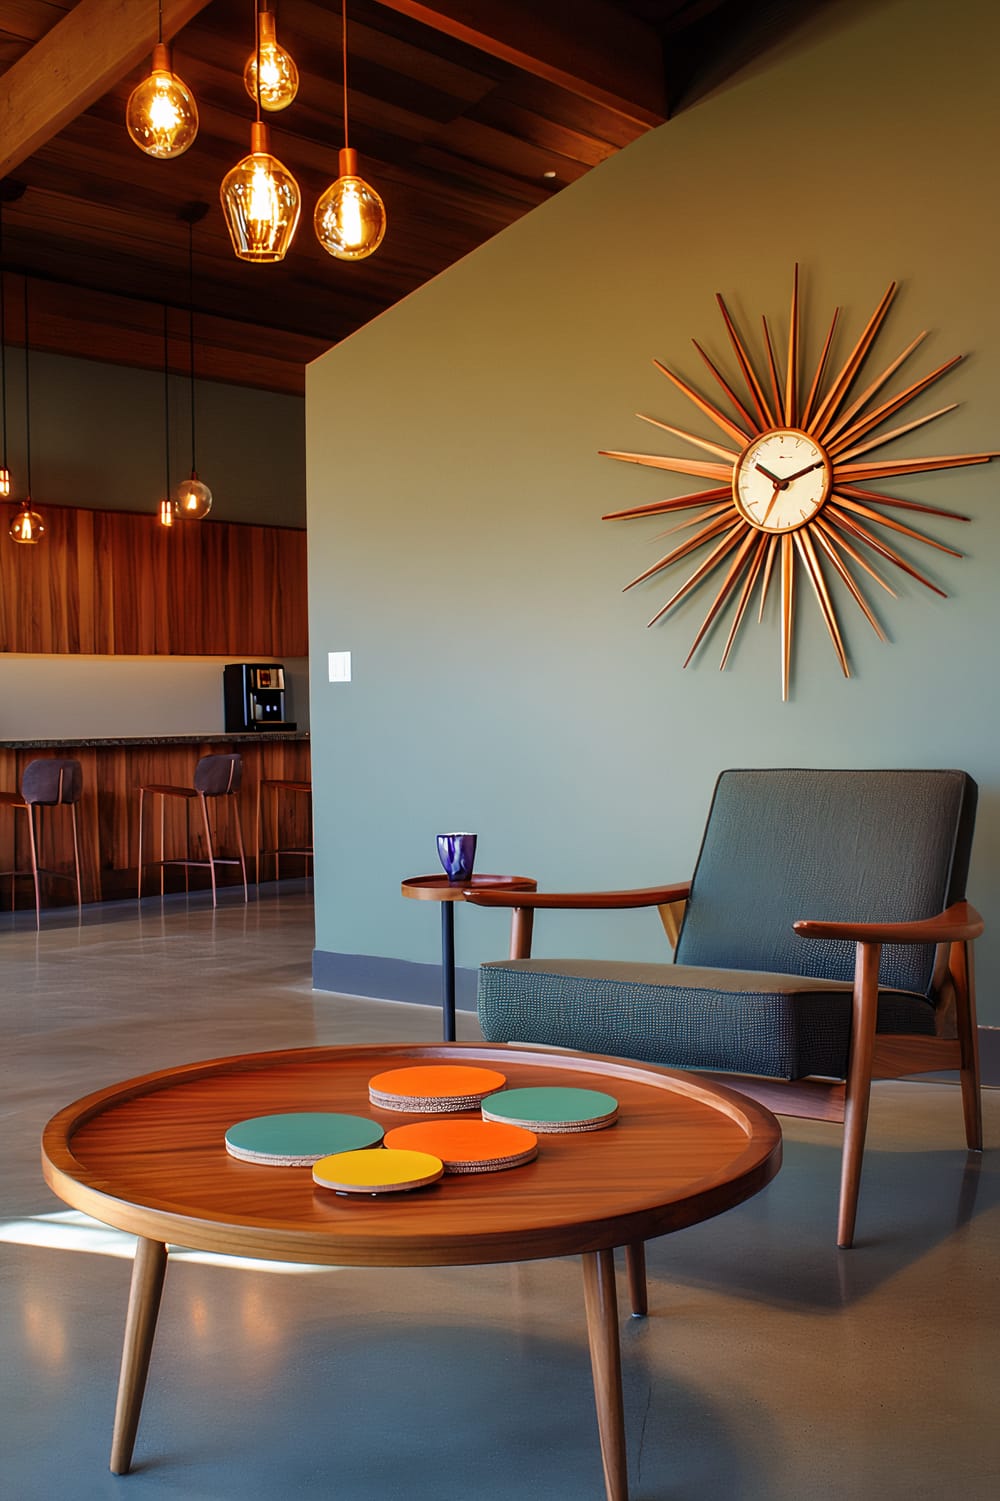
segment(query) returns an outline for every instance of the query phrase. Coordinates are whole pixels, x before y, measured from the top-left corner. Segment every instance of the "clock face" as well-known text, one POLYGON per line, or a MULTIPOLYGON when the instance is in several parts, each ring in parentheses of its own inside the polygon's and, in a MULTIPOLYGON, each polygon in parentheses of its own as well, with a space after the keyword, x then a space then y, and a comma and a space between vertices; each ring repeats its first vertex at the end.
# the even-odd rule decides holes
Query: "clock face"
POLYGON ((735 464, 733 476, 733 496, 738 512, 753 526, 766 533, 783 533, 792 531, 810 522, 828 499, 832 475, 830 460, 822 447, 803 431, 792 428, 779 428, 759 435, 747 447, 735 464))

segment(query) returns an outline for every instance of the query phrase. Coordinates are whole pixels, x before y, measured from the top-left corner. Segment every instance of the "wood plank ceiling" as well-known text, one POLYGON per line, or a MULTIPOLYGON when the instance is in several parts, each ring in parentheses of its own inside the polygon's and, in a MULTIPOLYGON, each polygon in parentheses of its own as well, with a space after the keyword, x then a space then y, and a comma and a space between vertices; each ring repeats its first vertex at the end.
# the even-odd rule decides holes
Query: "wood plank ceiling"
POLYGON ((300 93, 289 110, 270 117, 273 150, 299 179, 304 205, 296 240, 284 263, 260 267, 235 259, 217 196, 223 175, 248 151, 253 105, 242 85, 242 69, 253 43, 254 0, 163 0, 164 36, 173 40, 174 69, 195 93, 201 117, 198 138, 185 156, 165 163, 146 157, 129 141, 123 124, 126 99, 148 70, 157 23, 157 0, 4 0, 0 7, 0 163, 8 343, 22 341, 19 276, 30 277, 32 347, 162 369, 164 305, 168 308, 173 368, 187 370, 188 228, 182 214, 195 203, 209 206, 194 235, 194 322, 199 376, 301 393, 306 363, 617 151, 772 44, 833 0, 773 0, 767 5, 721 0, 347 0, 350 135, 364 174, 386 201, 389 229, 376 255, 355 265, 332 260, 312 232, 312 206, 337 172, 337 149, 344 143, 339 0, 271 0, 281 39, 301 69, 300 93))

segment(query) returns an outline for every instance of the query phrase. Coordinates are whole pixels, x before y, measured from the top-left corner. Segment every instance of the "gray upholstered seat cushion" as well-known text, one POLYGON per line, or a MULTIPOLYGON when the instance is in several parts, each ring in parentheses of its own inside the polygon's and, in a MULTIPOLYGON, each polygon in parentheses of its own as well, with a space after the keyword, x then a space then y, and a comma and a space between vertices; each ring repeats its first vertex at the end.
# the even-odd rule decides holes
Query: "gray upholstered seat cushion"
MULTIPOLYGON (((634 1058, 681 1068, 717 1069, 782 1078, 812 1075, 843 1077, 846 1071, 851 1009, 851 983, 800 975, 664 964, 552 959, 492 962, 480 966, 478 1008, 483 1033, 488 1040, 521 1040, 634 1058)), ((879 1031, 934 1035, 936 1010, 926 996, 888 989, 880 996, 879 1031)))

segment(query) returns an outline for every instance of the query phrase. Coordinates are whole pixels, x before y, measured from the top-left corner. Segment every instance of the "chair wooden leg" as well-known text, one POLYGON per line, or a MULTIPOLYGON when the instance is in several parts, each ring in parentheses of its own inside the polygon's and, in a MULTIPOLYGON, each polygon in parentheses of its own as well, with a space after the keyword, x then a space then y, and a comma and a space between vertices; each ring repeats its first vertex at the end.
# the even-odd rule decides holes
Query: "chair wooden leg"
POLYGON ((881 947, 879 943, 858 943, 856 947, 856 963, 852 1004, 852 1025, 845 1102, 845 1114, 840 1201, 837 1244, 843 1248, 849 1248, 853 1242, 870 1098, 872 1064, 878 1005, 878 981, 881 947))
POLYGON ((640 1241, 627 1245, 625 1249, 627 1280, 632 1317, 645 1317, 648 1312, 648 1300, 645 1253, 645 1243, 640 1241))
POLYGON ((531 908, 512 908, 510 951, 509 957, 513 960, 530 958, 531 952, 534 911, 531 908))
POLYGON ((82 911, 82 894, 77 814, 75 804, 70 804, 70 809, 73 833, 74 861, 74 868, 78 910, 82 911))
POLYGON ((261 828, 262 796, 262 782, 259 782, 257 787, 255 817, 255 874, 258 887, 262 880, 261 861, 261 828))
POLYGON ((961 1055, 960 1073, 966 1141, 971 1150, 983 1151, 982 1107, 973 954, 971 943, 957 943, 951 946, 950 966, 956 989, 956 1016, 961 1055))
POLYGON ((34 891, 36 918, 36 929, 40 931, 40 890, 35 823, 35 805, 29 803, 27 808, 28 820, 29 844, 34 891))
POLYGON ((206 797, 204 793, 198 792, 204 826, 211 883, 213 907, 217 906, 217 896, 215 866, 215 858, 206 797))
POLYGON ((137 900, 141 900, 142 894, 143 870, 143 825, 144 789, 140 787, 139 792, 138 824, 137 900))
MULTIPOLYGON (((159 853, 161 880, 160 884, 161 899, 165 893, 165 813, 166 799, 164 795, 158 793, 159 799, 159 853)), ((185 880, 187 877, 187 870, 185 866, 185 880)))
POLYGON ((238 797, 234 797, 231 804, 236 828, 236 837, 239 854, 239 860, 243 882, 245 903, 248 903, 248 887, 245 850, 243 840, 238 797))

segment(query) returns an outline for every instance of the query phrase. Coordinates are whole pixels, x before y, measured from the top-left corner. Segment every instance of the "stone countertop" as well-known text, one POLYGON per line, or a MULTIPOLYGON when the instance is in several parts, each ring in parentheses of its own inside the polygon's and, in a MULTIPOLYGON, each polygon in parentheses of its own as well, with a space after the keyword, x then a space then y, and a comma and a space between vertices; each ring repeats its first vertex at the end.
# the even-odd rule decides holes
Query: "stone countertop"
POLYGON ((0 740, 0 749, 15 750, 89 748, 113 748, 135 746, 225 744, 264 743, 276 741, 308 742, 310 738, 309 730, 271 730, 269 731, 231 732, 213 731, 200 734, 95 737, 18 740, 0 740))

